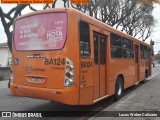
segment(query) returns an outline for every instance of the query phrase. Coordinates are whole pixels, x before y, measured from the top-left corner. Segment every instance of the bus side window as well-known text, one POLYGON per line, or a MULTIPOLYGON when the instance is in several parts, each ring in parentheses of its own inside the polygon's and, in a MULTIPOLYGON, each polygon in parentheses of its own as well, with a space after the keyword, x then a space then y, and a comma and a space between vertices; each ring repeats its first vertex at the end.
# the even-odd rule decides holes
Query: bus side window
POLYGON ((111 46, 110 44, 111 50, 111 57, 114 58, 122 58, 122 43, 121 36, 117 35, 113 33, 112 32, 110 38, 110 42, 111 46))
POLYGON ((94 60, 95 64, 98 64, 98 37, 95 33, 94 38, 94 60))
POLYGON ((124 37, 122 37, 122 43, 123 49, 122 47, 123 51, 123 58, 133 58, 134 57, 133 52, 133 41, 131 41, 131 40, 124 37))
POLYGON ((148 59, 148 56, 147 47, 141 44, 140 46, 141 54, 141 59, 148 59))
POLYGON ((100 37, 100 64, 105 64, 106 62, 106 42, 105 37, 100 37))
POLYGON ((148 55, 147 48, 148 47, 144 46, 144 59, 148 59, 148 55))
POLYGON ((90 56, 90 35, 89 24, 83 21, 80 21, 80 51, 81 57, 84 57, 89 58, 90 56))
POLYGON ((144 59, 144 47, 141 43, 140 45, 140 49, 141 55, 141 59, 144 59))

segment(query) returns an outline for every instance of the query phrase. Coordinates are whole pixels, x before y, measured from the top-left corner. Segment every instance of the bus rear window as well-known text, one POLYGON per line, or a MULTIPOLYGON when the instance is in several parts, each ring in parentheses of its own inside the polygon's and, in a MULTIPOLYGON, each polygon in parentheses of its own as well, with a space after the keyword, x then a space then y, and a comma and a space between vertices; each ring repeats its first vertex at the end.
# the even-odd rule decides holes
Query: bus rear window
POLYGON ((48 13, 46 14, 40 14, 27 17, 17 20, 15 24, 14 31, 14 39, 16 50, 47 50, 62 49, 65 43, 66 38, 67 24, 67 14, 65 13, 48 13))

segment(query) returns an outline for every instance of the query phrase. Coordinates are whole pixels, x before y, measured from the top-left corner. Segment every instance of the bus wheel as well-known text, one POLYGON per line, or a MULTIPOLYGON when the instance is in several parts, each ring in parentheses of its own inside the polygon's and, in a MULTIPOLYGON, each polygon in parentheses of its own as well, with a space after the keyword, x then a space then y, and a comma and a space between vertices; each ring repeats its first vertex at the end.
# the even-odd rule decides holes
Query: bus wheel
POLYGON ((142 82, 144 83, 148 80, 146 79, 148 76, 148 72, 146 71, 144 75, 144 78, 142 82))
POLYGON ((55 103, 55 101, 50 100, 51 103, 55 103))
POLYGON ((143 81, 145 82, 147 77, 146 78, 146 74, 145 72, 144 79, 143 81))
POLYGON ((120 77, 118 77, 116 81, 115 90, 114 100, 116 101, 120 99, 122 96, 124 87, 122 78, 120 77))

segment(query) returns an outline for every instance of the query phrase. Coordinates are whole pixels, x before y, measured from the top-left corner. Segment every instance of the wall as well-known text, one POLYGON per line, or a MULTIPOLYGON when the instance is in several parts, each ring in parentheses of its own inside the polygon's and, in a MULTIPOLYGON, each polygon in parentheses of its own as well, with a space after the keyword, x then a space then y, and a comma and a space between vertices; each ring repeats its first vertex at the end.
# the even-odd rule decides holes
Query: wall
POLYGON ((8 80, 9 79, 9 75, 10 67, 9 67, 11 63, 11 54, 7 45, 6 47, 6 44, 1 44, 0 47, 0 76, 4 77, 3 78, 8 80))
POLYGON ((9 80, 10 70, 10 68, 8 67, 1 67, 0 70, 0 77, 1 75, 4 79, 5 80, 9 80))
POLYGON ((8 48, 9 47, 0 47, 0 67, 9 67, 9 66, 11 63, 11 54, 8 48))

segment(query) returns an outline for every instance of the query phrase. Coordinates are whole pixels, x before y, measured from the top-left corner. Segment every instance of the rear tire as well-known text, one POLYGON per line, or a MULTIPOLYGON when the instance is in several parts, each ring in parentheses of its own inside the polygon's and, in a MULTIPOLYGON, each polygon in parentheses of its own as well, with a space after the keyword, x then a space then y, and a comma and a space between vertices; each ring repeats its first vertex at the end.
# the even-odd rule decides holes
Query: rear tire
POLYGON ((145 79, 141 82, 145 83, 147 80, 146 78, 148 78, 148 73, 149 72, 145 71, 144 78, 145 79))
POLYGON ((119 100, 122 96, 124 87, 123 81, 121 77, 118 77, 116 81, 115 88, 115 92, 114 99, 115 101, 119 100))
POLYGON ((55 103, 55 101, 50 100, 51 103, 55 103))

